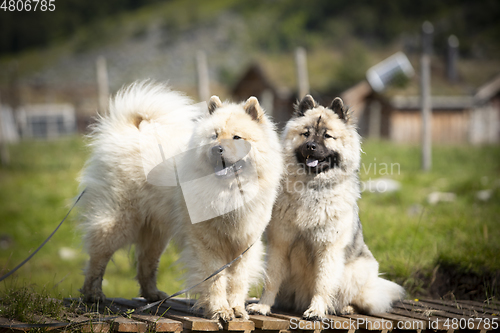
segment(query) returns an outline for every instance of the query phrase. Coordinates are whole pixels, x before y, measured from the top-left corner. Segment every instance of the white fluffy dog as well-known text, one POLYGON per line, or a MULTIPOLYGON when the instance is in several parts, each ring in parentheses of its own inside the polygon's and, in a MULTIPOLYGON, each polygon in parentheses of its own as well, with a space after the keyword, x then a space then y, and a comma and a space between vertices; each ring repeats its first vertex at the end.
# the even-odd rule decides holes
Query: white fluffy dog
POLYGON ((261 273, 263 249, 259 237, 269 221, 282 170, 281 147, 273 124, 264 113, 256 98, 252 97, 242 104, 224 104, 214 95, 210 100, 206 114, 187 98, 161 84, 140 81, 120 91, 110 105, 109 114, 101 117, 90 134, 92 154, 83 171, 81 185, 87 189, 81 201, 85 245, 90 257, 82 290, 85 299, 92 301, 103 300, 102 281, 106 266, 116 250, 129 244, 135 244, 137 257, 137 277, 142 295, 151 302, 168 296, 156 288, 156 277, 160 256, 173 237, 183 250, 182 257, 188 271, 187 285, 195 284, 236 257, 254 242, 254 246, 236 263, 194 290, 200 294, 198 305, 203 307, 207 317, 227 321, 235 317, 249 318, 243 305, 250 285, 261 273))
POLYGON ((303 312, 303 318, 310 320, 324 319, 328 312, 344 312, 352 309, 348 305, 368 314, 386 312, 391 306, 391 302, 400 298, 404 293, 403 288, 378 276, 378 264, 363 240, 362 228, 358 215, 357 201, 360 196, 358 173, 360 165, 360 138, 341 99, 335 99, 329 108, 319 106, 309 94, 296 107, 296 116, 288 122, 282 137, 287 173, 282 184, 282 190, 273 211, 273 215, 267 230, 268 248, 267 276, 263 296, 258 304, 249 305, 247 309, 252 313, 268 314, 275 301, 277 306, 303 312))

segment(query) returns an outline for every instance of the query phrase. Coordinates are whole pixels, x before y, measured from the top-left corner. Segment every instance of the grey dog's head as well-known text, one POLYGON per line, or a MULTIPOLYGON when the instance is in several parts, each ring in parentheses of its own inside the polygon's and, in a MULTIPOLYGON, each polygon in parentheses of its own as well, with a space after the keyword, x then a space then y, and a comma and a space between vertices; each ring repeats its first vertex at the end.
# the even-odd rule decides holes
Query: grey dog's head
POLYGON ((360 140, 355 128, 351 120, 350 113, 340 98, 336 97, 328 107, 320 106, 310 95, 306 95, 295 107, 295 115, 288 123, 284 133, 284 141, 285 151, 289 159, 295 159, 295 163, 308 174, 313 176, 325 173, 332 174, 336 172, 353 172, 359 168, 360 140))

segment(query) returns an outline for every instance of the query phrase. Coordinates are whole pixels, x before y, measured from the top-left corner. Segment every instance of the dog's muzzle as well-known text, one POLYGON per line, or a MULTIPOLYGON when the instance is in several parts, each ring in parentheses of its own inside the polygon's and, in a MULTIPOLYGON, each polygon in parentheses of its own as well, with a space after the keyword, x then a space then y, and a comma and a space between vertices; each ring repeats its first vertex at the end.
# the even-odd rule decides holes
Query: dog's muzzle
POLYGON ((226 178, 235 175, 239 175, 244 169, 246 162, 242 159, 237 160, 236 162, 232 162, 228 160, 225 156, 225 150, 222 145, 218 145, 211 148, 211 159, 214 166, 214 170, 215 176, 222 178, 226 178))

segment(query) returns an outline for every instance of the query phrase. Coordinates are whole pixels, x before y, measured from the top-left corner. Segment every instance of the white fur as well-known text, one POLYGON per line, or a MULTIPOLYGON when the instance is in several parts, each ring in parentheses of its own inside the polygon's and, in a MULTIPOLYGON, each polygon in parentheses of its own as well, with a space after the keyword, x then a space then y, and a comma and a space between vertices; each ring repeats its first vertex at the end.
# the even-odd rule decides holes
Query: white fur
POLYGON ((156 288, 156 272, 160 256, 173 237, 182 249, 182 259, 188 271, 187 285, 199 282, 220 267, 235 258, 251 244, 257 242, 239 261, 199 287, 195 292, 200 294, 198 305, 203 307, 207 316, 216 319, 229 320, 235 317, 247 317, 244 301, 251 283, 255 282, 262 270, 263 249, 259 237, 269 221, 282 169, 281 150, 274 126, 255 100, 248 104, 219 104, 212 115, 204 114, 187 98, 163 85, 146 82, 137 82, 119 92, 110 105, 109 114, 100 118, 90 135, 92 153, 82 173, 81 186, 87 189, 81 201, 85 245, 90 257, 82 292, 87 300, 101 300, 105 298, 101 285, 106 265, 116 250, 129 244, 135 244, 138 262, 137 275, 142 295, 151 302, 167 296, 156 288), (149 172, 162 161, 174 157, 178 165, 188 165, 187 174, 195 179, 200 175, 210 175, 193 188, 199 196, 211 195, 208 206, 216 209, 237 187, 234 180, 222 180, 215 177, 213 167, 209 162, 209 147, 217 144, 222 137, 229 140, 238 134, 251 143, 251 152, 244 158, 256 166, 258 184, 251 183, 245 172, 240 175, 240 182, 249 183, 256 195, 232 212, 192 225, 180 186, 158 186, 146 178, 149 172), (260 117, 255 121, 247 112, 249 105, 255 107, 260 117), (178 154, 190 150, 189 154, 180 159, 178 154), (164 156, 159 153, 159 143, 162 147, 164 156), (214 130, 218 131, 219 137, 214 139, 214 130))
POLYGON ((288 122, 282 137, 287 174, 282 183, 282 190, 273 211, 273 215, 267 230, 268 246, 266 283, 262 297, 258 304, 249 305, 247 309, 253 313, 268 314, 272 305, 304 312, 304 318, 313 320, 323 318, 330 312, 344 312, 350 304, 362 312, 370 314, 384 312, 390 309, 391 303, 403 296, 404 290, 396 284, 378 277, 378 263, 362 240, 361 226, 358 222, 358 213, 357 202, 360 196, 358 176, 361 149, 359 136, 354 126, 350 122, 341 120, 332 110, 316 105, 312 110, 307 111, 304 116, 298 116, 288 122), (335 138, 325 139, 325 144, 330 150, 340 153, 340 166, 316 175, 307 174, 294 156, 296 149, 307 140, 302 134, 309 128, 313 130, 318 124, 321 131, 326 130, 335 138), (358 254, 351 256, 349 251, 355 247, 358 254))

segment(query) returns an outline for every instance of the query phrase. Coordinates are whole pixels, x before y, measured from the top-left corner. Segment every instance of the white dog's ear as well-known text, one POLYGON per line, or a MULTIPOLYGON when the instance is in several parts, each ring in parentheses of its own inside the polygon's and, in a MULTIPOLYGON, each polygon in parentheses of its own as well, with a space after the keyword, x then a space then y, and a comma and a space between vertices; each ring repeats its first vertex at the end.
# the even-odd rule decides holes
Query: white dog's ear
POLYGON ((301 101, 294 106, 295 110, 295 116, 299 117, 304 115, 307 110, 313 109, 318 106, 318 104, 313 98, 311 95, 307 94, 301 101))
POLYGON ((213 114, 217 108, 221 107, 222 105, 222 103, 219 97, 215 95, 213 95, 210 99, 208 103, 208 106, 209 114, 213 114))
POLYGON ((252 119, 257 121, 259 123, 264 113, 264 111, 261 107, 259 103, 257 98, 253 96, 249 97, 251 98, 248 98, 243 107, 246 113, 250 115, 252 119))
POLYGON ((349 112, 347 108, 345 107, 343 102, 341 98, 337 97, 332 101, 332 102, 329 108, 335 112, 338 115, 339 119, 343 120, 345 123, 349 122, 349 112))

